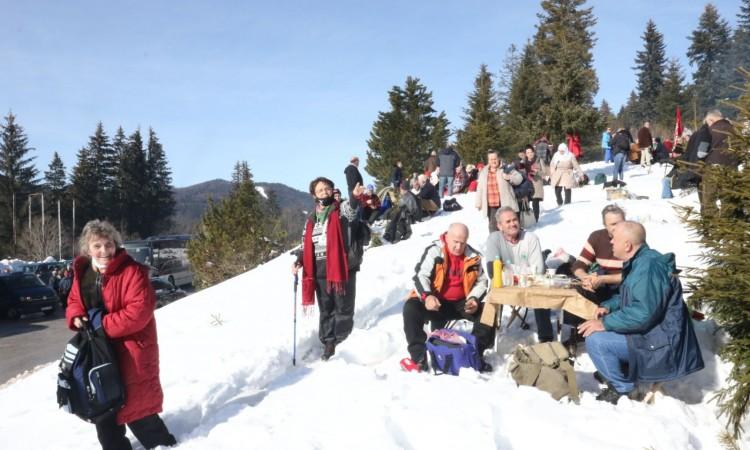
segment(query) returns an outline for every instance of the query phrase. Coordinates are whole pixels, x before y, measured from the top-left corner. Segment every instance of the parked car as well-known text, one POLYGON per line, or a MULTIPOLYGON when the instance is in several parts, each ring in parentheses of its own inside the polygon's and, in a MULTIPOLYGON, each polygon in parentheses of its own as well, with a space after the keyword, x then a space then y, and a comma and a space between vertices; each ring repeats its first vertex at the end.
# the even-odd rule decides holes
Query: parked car
POLYGON ((164 306, 174 301, 187 296, 188 294, 183 290, 178 288, 164 279, 153 277, 151 279, 151 283, 156 293, 157 301, 157 308, 164 306))
POLYGON ((35 274, 15 272, 0 277, 0 314, 4 315, 11 319, 17 319, 23 314, 42 312, 46 315, 53 315, 60 300, 54 290, 44 284, 35 274))

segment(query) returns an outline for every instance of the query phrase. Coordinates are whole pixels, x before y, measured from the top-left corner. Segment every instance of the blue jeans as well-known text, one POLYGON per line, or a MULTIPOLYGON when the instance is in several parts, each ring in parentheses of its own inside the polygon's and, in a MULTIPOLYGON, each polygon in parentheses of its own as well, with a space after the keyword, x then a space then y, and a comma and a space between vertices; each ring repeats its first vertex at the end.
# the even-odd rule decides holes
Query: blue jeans
POLYGON ((634 390, 635 385, 622 370, 621 365, 629 361, 629 354, 625 335, 609 331, 602 331, 591 334, 585 341, 587 351, 596 368, 606 380, 608 380, 617 392, 621 394, 626 394, 634 390))
POLYGON ((454 177, 452 176, 439 176, 439 189, 440 197, 442 198, 445 196, 444 191, 447 183, 448 193, 447 195, 452 195, 452 188, 454 177))
POLYGON ((625 154, 622 152, 618 152, 614 157, 613 177, 613 181, 618 179, 618 174, 620 180, 624 180, 624 176, 623 171, 624 173, 625 154))
POLYGON ((612 157, 611 148, 606 147, 604 148, 603 149, 603 158, 604 162, 609 162, 613 161, 612 157))

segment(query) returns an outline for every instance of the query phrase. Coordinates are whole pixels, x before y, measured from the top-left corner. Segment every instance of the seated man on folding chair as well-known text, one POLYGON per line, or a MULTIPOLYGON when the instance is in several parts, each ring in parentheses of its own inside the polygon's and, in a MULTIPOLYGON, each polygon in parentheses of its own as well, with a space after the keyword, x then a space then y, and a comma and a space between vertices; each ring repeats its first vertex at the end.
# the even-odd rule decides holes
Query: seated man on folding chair
POLYGON ((688 311, 683 299, 681 282, 675 273, 676 269, 674 253, 662 254, 646 245, 646 230, 637 222, 623 221, 616 226, 613 232, 612 243, 614 256, 624 262, 622 273, 622 283, 618 294, 601 304, 597 314, 599 318, 586 321, 578 329, 586 338, 586 349, 598 372, 595 378, 604 380, 608 385, 595 399, 616 404, 621 396, 635 394, 636 383, 659 383, 675 379, 701 369, 705 366, 688 311), (624 363, 628 365, 627 371, 623 367, 624 363))
MULTIPOLYGON (((464 319, 474 322, 472 333, 477 337, 478 355, 482 358, 484 350, 490 347, 494 341, 494 328, 479 322, 484 306, 482 302, 487 290, 487 278, 481 265, 481 254, 467 244, 469 229, 463 223, 453 223, 446 232, 426 249, 416 267, 415 288, 409 295, 404 305, 403 312, 404 327, 410 358, 404 358, 400 364, 406 371, 426 371, 428 367, 425 342, 427 338, 424 328, 425 322, 430 321, 433 330, 443 327, 449 320, 464 319)), ((480 371, 491 371, 492 367, 482 360, 480 371)))
MULTIPOLYGON (((498 231, 490 233, 485 248, 485 252, 488 271, 490 279, 493 275, 493 262, 498 256, 504 264, 512 264, 518 267, 526 266, 531 274, 540 275, 544 273, 544 261, 542 255, 541 247, 538 237, 532 233, 521 228, 518 215, 511 207, 501 207, 496 213, 496 218, 498 231)), ((534 312, 537 325, 537 333, 539 342, 550 342, 554 339, 549 309, 535 309, 534 312)))

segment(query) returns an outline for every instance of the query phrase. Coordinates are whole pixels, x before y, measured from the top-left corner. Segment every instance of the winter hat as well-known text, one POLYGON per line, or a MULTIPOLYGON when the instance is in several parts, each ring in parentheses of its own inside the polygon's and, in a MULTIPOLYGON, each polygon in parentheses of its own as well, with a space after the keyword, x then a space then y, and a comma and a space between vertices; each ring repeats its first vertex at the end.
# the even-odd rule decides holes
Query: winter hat
POLYGON ((565 152, 568 152, 568 146, 564 143, 560 143, 558 147, 558 150, 562 150, 561 149, 565 152))
POLYGON ((366 188, 367 188, 367 190, 374 192, 375 190, 374 186, 372 184, 368 184, 366 188))

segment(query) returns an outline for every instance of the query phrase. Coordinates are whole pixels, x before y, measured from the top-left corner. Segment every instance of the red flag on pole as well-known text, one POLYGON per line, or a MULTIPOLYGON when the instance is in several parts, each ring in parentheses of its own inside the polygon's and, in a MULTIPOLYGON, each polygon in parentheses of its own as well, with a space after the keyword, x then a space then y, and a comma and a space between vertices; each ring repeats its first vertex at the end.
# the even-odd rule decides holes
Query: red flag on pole
POLYGON ((675 140, 680 137, 682 136, 683 130, 681 115, 681 111, 679 107, 679 105, 676 109, 676 117, 675 136, 675 140))

